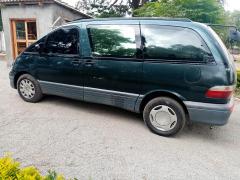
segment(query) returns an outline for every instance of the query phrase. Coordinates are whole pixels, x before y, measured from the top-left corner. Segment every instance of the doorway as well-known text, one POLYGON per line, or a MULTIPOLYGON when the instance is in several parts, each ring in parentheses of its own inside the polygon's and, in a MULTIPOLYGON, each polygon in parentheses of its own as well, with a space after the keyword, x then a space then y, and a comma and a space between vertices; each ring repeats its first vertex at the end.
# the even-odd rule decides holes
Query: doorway
POLYGON ((37 39, 37 33, 36 20, 34 19, 12 19, 11 22, 11 31, 13 51, 13 55, 14 59, 30 45, 36 41, 37 39))

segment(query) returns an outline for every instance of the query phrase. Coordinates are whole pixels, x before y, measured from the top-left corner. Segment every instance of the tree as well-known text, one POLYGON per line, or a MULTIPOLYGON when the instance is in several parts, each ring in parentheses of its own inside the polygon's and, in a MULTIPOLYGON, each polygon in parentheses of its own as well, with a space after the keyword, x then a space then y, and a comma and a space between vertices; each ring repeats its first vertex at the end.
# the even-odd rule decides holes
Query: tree
POLYGON ((79 0, 76 5, 76 8, 94 17, 122 17, 127 15, 131 15, 133 10, 134 10, 142 6, 147 2, 151 2, 156 1, 158 0, 79 0))
POLYGON ((224 9, 222 5, 219 1, 213 0, 159 0, 161 1, 153 2, 149 2, 147 3, 142 7, 134 11, 134 16, 150 16, 148 17, 155 16, 176 17, 189 18, 192 20, 205 23, 221 23, 225 22, 225 13, 224 9))
POLYGON ((231 13, 230 16, 230 22, 238 27, 239 30, 240 28, 240 11, 235 11, 231 13))
MULTIPOLYGON (((240 11, 229 12, 228 20, 229 19, 228 23, 237 27, 238 31, 240 30, 240 11)), ((238 32, 236 32, 236 31, 233 27, 232 29, 232 33, 235 32, 233 35, 231 35, 229 36, 233 38, 230 38, 231 46, 234 47, 232 46, 236 46, 240 47, 240 43, 239 39, 240 33, 238 32), (234 34, 237 34, 237 36, 235 35, 234 34)))
POLYGON ((125 16, 128 12, 129 6, 121 0, 122 1, 116 0, 81 0, 77 2, 76 7, 78 9, 94 17, 120 17, 125 16))

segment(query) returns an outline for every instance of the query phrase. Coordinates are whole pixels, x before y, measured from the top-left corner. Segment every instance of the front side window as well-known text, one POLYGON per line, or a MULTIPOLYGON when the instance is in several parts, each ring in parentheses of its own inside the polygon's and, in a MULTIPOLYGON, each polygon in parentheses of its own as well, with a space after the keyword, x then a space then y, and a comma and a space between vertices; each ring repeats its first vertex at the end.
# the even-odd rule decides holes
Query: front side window
POLYGON ((43 48, 46 38, 46 36, 42 38, 41 39, 34 43, 29 47, 26 49, 26 52, 35 52, 35 53, 40 51, 40 48, 43 48))
POLYGON ((45 48, 46 53, 50 53, 65 54, 78 54, 78 48, 79 36, 78 29, 74 28, 67 28, 65 29, 59 29, 55 31, 48 36, 45 48))
POLYGON ((136 41, 135 34, 136 26, 132 25, 93 25, 95 26, 91 25, 87 27, 93 56, 100 57, 123 57, 130 58, 135 57, 136 53, 136 41))
POLYGON ((169 60, 186 61, 199 62, 203 62, 206 57, 212 56, 210 50, 200 36, 196 32, 192 30, 187 28, 167 26, 149 25, 142 25, 141 28, 142 36, 142 40, 144 55, 145 59, 158 59, 169 60))

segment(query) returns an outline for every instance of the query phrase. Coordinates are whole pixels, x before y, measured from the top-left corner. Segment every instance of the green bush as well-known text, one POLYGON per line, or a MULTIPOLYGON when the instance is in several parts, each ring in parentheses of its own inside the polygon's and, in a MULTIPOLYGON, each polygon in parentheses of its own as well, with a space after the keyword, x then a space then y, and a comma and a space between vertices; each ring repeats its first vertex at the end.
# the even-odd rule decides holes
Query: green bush
POLYGON ((66 179, 62 176, 53 171, 49 171, 47 175, 45 176, 41 175, 37 169, 36 167, 31 166, 23 168, 20 168, 20 163, 14 160, 11 156, 7 155, 2 158, 0 158, 0 180, 64 180, 66 179))

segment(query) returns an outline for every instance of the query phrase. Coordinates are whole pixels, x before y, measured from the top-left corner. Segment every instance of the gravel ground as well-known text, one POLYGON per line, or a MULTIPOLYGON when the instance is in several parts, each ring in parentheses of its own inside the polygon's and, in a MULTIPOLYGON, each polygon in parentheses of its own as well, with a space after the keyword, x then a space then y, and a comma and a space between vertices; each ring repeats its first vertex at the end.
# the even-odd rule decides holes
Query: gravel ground
POLYGON ((211 130, 208 126, 195 124, 192 128, 185 128, 182 133, 175 137, 171 138, 164 138, 151 133, 145 126, 140 116, 123 110, 106 106, 80 102, 59 97, 47 96, 39 103, 33 104, 22 101, 18 95, 16 90, 10 88, 8 77, 8 70, 5 62, 0 62, 0 157, 5 152, 12 152, 14 158, 21 162, 23 166, 33 165, 37 167, 42 173, 46 173, 48 169, 53 169, 63 174, 68 178, 76 177, 79 179, 138 179, 148 180, 169 179, 236 179, 240 179, 240 102, 236 101, 235 109, 228 124, 222 127, 215 127, 211 130))

